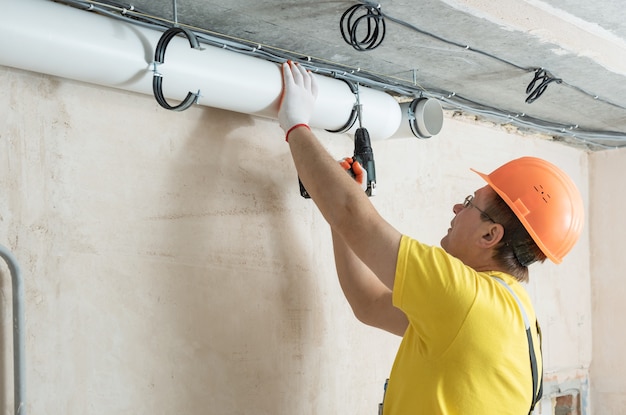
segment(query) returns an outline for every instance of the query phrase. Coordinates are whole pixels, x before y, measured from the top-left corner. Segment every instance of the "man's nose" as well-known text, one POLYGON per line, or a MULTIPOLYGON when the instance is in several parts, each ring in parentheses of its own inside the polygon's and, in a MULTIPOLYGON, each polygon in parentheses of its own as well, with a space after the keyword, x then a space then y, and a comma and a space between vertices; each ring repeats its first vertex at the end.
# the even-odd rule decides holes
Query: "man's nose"
POLYGON ((453 206, 453 212, 455 215, 459 213, 463 208, 463 205, 459 203, 458 203, 453 206))

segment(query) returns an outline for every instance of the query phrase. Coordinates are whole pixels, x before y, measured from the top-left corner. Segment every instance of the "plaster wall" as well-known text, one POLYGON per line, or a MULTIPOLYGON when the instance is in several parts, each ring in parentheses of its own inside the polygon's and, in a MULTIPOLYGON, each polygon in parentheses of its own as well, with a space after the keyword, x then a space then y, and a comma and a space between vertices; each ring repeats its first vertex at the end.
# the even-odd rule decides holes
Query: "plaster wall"
POLYGON ((626 359, 624 354, 626 350, 626 305, 623 300, 626 296, 626 285, 623 271, 626 266, 626 259, 623 254, 626 223, 623 213, 623 208, 626 204, 626 185, 622 179, 626 154, 624 149, 592 154, 590 158, 590 167, 593 172, 590 182, 590 199, 593 203, 590 215, 594 226, 591 235, 591 258, 593 334, 593 359, 591 367, 591 382, 592 400, 597 414, 608 415, 616 415, 626 413, 626 359))
MULTIPOLYGON (((161 109, 151 97, 0 67, 0 241, 18 257, 25 277, 27 333, 27 411, 32 414, 270 414, 375 413, 400 339, 356 322, 335 277, 329 228, 311 201, 299 197, 297 176, 277 121, 198 106, 179 114, 161 109)), ((484 184, 469 168, 489 172, 512 158, 527 155, 544 157, 569 172, 588 201, 588 155, 584 152, 534 137, 525 137, 466 119, 447 116, 442 133, 430 140, 400 139, 374 143, 379 192, 372 200, 384 217, 401 231, 436 245, 452 220, 452 206, 484 184)), ((591 354, 590 246, 588 229, 562 265, 533 265, 528 288, 543 326, 546 379, 555 385, 576 378, 586 380, 591 354)), ((4 268, 1 281, 0 384, 1 413, 12 414, 10 284, 4 268)), ((317 131, 322 142, 336 158, 352 154, 351 137, 317 131)), ((550 394, 540 411, 549 414, 550 394)))

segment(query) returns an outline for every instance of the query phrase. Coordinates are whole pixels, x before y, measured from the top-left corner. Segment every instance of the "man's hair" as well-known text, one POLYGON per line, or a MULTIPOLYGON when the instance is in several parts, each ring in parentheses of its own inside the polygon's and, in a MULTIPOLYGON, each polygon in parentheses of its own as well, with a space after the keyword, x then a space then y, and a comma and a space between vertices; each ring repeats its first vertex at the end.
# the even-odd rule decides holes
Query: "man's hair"
POLYGON ((546 256, 539 248, 523 225, 511 209, 506 203, 497 193, 493 192, 494 196, 486 211, 486 213, 504 228, 504 235, 501 241, 495 246, 493 258, 495 261, 506 269, 508 273, 515 277, 519 282, 527 282, 529 277, 528 270, 528 266, 535 262, 545 262, 546 256))

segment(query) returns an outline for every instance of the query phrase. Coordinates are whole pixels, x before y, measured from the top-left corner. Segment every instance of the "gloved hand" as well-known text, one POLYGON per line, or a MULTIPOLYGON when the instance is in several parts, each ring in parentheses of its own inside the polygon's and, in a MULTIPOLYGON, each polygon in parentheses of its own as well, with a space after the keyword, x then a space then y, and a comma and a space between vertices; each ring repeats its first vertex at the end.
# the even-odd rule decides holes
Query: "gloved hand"
POLYGON ((363 191, 367 191, 367 170, 363 169, 359 162, 354 160, 352 157, 347 157, 339 161, 341 167, 349 173, 361 187, 363 191))
POLYGON ((287 132, 293 127, 300 124, 304 124, 308 126, 314 107, 318 92, 317 84, 313 75, 300 65, 290 61, 282 64, 283 82, 283 89, 279 105, 278 119, 282 129, 287 132))

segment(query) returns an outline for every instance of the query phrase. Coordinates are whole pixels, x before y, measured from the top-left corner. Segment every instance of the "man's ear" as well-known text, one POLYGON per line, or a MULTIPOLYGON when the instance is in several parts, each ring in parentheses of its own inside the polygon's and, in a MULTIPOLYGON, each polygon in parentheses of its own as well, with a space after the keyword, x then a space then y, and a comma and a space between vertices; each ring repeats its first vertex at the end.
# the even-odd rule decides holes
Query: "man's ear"
POLYGON ((480 242, 481 247, 486 248, 490 248, 496 245, 501 241, 504 236, 504 229, 502 225, 497 223, 491 223, 481 237, 480 242))

